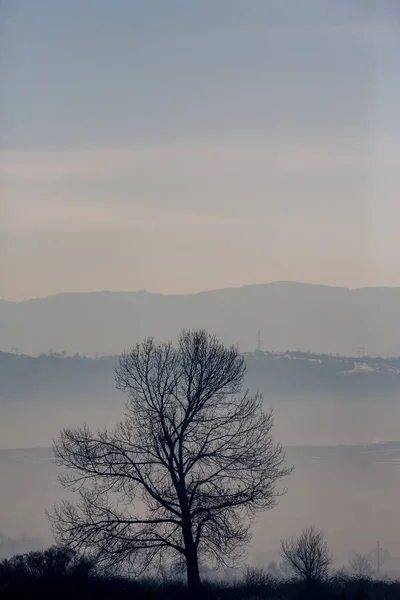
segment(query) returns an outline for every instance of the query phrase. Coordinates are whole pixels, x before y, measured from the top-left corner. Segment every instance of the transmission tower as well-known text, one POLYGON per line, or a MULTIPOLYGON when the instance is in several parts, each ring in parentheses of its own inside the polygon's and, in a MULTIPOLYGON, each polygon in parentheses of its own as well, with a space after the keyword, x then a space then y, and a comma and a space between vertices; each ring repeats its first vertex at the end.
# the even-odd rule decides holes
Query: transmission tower
POLYGON ((262 331, 258 330, 257 341, 257 350, 260 351, 261 351, 261 332, 262 331))
POLYGON ((377 545, 377 571, 378 577, 379 579, 381 565, 380 552, 380 544, 378 540, 377 545))

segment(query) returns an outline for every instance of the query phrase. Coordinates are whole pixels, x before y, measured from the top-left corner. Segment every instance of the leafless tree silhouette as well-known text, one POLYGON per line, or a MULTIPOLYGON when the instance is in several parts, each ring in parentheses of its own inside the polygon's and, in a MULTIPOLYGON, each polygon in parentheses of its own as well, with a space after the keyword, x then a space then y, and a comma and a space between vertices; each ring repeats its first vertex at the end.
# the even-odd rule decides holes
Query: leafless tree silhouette
POLYGON ((202 331, 182 331, 176 349, 171 343, 157 344, 149 338, 121 357, 116 378, 117 387, 129 395, 124 419, 111 431, 105 430, 93 434, 86 425, 75 430, 65 429, 54 445, 56 461, 67 469, 67 476, 62 478, 63 484, 79 493, 79 503, 63 502, 50 516, 57 541, 77 550, 93 553, 98 560, 112 566, 124 564, 137 573, 149 567, 160 552, 166 561, 177 555, 185 560, 189 590, 193 598, 200 595, 199 557, 219 563, 231 563, 240 558, 244 544, 250 540, 250 524, 257 512, 272 508, 283 490, 276 490, 277 481, 291 471, 285 466, 283 448, 272 439, 273 413, 263 411, 261 395, 252 395, 242 387, 245 370, 244 360, 235 347, 226 347, 214 337, 202 331), (144 508, 140 513, 139 502, 144 508))
POLYGON ((281 542, 281 555, 283 560, 287 562, 295 573, 309 585, 315 582, 323 580, 328 576, 332 558, 325 541, 323 531, 312 526, 304 529, 297 538, 292 537, 281 542))
POLYGON ((371 579, 373 575, 374 570, 371 558, 368 554, 361 554, 357 554, 351 559, 349 564, 351 572, 354 577, 358 579, 371 579))

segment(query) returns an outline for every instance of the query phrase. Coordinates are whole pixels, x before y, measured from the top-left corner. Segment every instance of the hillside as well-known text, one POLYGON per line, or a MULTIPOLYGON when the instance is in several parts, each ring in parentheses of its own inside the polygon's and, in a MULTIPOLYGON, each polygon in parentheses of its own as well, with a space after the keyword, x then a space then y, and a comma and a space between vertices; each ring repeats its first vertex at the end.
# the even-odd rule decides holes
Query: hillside
POLYGON ((70 353, 85 352, 91 355, 98 353, 117 353, 146 336, 152 335, 159 339, 174 339, 181 328, 205 327, 229 343, 238 343, 243 351, 253 350, 257 343, 257 330, 262 332, 262 345, 265 350, 283 351, 289 348, 355 355, 357 347, 364 347, 367 353, 373 355, 400 355, 400 288, 368 288, 355 290, 287 282, 278 282, 270 284, 218 290, 190 295, 165 295, 142 292, 96 292, 76 294, 65 294, 20 302, 0 301, 0 350, 10 351, 14 348, 23 353, 36 354, 54 349, 70 353))
MULTIPOLYGON (((245 383, 252 391, 259 390, 264 394, 266 406, 274 406, 276 419, 276 436, 286 444, 294 445, 356 443, 397 438, 400 415, 400 359, 357 359, 291 352, 284 355, 257 353, 246 355, 247 370, 245 383)), ((38 357, 0 353, 0 447, 37 446, 48 445, 62 427, 79 425, 86 422, 95 427, 113 424, 121 418, 126 396, 116 390, 114 382, 114 368, 117 363, 117 356, 94 359, 79 356, 65 357, 43 355, 38 357)))
MULTIPOLYGON (((252 389, 261 390, 266 396, 281 397, 314 397, 323 398, 328 394, 360 396, 364 397, 378 394, 397 397, 400 395, 400 358, 367 358, 361 359, 342 356, 333 356, 289 351, 283 354, 258 352, 245 354, 246 368, 245 385, 252 389)), ((66 398, 107 397, 122 397, 115 389, 114 379, 115 375, 114 370, 118 362, 118 356, 110 356, 99 358, 87 358, 81 355, 65 356, 55 354, 36 357, 0 352, 0 406, 28 397, 33 401, 51 396, 56 404, 66 398)))

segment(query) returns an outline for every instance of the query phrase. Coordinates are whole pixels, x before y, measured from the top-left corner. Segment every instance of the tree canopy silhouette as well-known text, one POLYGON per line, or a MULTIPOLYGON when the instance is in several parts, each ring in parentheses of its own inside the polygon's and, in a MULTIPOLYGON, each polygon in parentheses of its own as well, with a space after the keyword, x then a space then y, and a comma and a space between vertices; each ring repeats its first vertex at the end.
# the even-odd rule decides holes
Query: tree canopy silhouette
POLYGON ((297 538, 293 537, 286 540, 281 541, 281 555, 283 559, 292 569, 295 574, 305 581, 308 585, 326 579, 329 574, 329 570, 332 562, 332 558, 325 540, 323 531, 312 526, 304 528, 297 538))
POLYGON ((238 559, 246 542, 250 540, 250 524, 256 513, 273 507, 283 490, 276 490, 277 481, 291 471, 285 466, 283 448, 272 439, 273 412, 263 410, 261 394, 252 395, 242 387, 246 364, 236 347, 226 347, 216 338, 202 331, 182 331, 176 348, 170 343, 157 344, 150 338, 123 355, 116 370, 116 386, 129 395, 124 418, 114 429, 92 433, 86 425, 76 429, 65 429, 54 445, 56 461, 68 470, 62 480, 63 484, 79 493, 78 503, 63 502, 50 517, 57 540, 70 548, 94 554, 98 560, 109 566, 125 565, 136 572, 146 570, 160 553, 165 560, 179 556, 185 561, 189 589, 193 598, 200 594, 199 558, 227 564, 238 559))

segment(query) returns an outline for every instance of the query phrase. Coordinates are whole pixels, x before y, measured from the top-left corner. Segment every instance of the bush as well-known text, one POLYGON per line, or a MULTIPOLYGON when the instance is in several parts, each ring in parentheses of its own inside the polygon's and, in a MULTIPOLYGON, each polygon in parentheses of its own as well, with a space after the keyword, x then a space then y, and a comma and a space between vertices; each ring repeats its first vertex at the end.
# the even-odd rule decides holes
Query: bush
MULTIPOLYGON (((0 600, 128 600, 190 600, 186 587, 182 581, 162 580, 135 580, 107 575, 99 571, 93 561, 61 548, 54 547, 41 552, 31 552, 0 561, 0 600)), ((357 579, 341 574, 323 582, 318 582, 311 588, 303 581, 280 581, 261 569, 248 568, 243 578, 232 582, 205 582, 204 600, 381 600, 398 600, 400 596, 400 582, 377 581, 357 579)))

